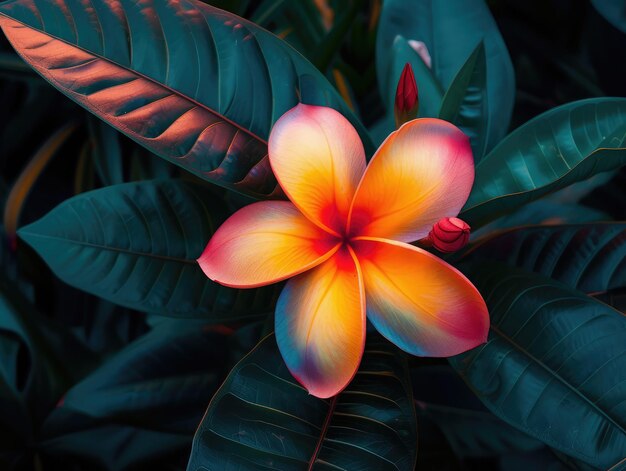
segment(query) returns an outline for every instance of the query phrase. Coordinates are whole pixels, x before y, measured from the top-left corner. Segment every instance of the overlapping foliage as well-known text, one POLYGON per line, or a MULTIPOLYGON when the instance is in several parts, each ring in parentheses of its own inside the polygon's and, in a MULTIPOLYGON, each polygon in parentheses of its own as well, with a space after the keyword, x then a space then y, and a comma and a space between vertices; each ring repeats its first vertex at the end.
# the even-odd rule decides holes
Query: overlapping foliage
MULTIPOLYGON (((8 46, 0 49, 0 156, 6 242, 0 252, 0 467, 8 469, 190 469, 506 469, 511 460, 539 469, 621 469, 626 453, 625 305, 626 281, 626 200, 622 168, 626 162, 626 99, 601 96, 607 80, 600 66, 591 77, 573 54, 545 50, 533 29, 504 15, 497 17, 513 34, 499 28, 491 13, 525 8, 480 0, 223 1, 92 0, 86 4, 77 0, 7 0, 0 3, 0 28, 21 59, 8 46), (462 215, 476 234, 470 248, 449 258, 477 285, 489 307, 492 326, 488 343, 444 363, 408 357, 383 339, 370 336, 361 368, 346 391, 327 401, 308 396, 286 370, 271 334, 272 312, 280 286, 247 290, 227 289, 208 280, 194 262, 221 221, 239 207, 256 199, 283 198, 267 160, 267 137, 274 122, 297 102, 330 106, 345 115, 357 129, 369 154, 394 127, 393 96, 404 64, 411 63, 420 92, 420 116, 440 117, 456 124, 470 137, 476 165, 475 185, 462 215), (431 58, 421 55, 415 41, 423 42, 431 58), (528 47, 517 45, 520 27, 528 47)), ((615 2, 597 1, 584 12, 616 38, 624 36, 624 18, 615 2)), ((594 53, 595 36, 587 42, 594 53)))

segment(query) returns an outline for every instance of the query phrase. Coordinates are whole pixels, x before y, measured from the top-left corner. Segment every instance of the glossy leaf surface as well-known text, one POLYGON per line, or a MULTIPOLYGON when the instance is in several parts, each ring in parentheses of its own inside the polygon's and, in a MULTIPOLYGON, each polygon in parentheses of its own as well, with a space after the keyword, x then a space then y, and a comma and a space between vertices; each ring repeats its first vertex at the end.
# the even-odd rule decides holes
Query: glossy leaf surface
POLYGON ((146 2, 94 0, 92 8, 86 9, 79 1, 31 2, 25 0, 11 0, 0 5, 0 25, 13 46, 34 69, 59 90, 116 128, 162 157, 209 181, 259 197, 271 195, 276 186, 267 157, 266 141, 273 123, 299 101, 336 108, 348 117, 362 132, 362 137, 367 143, 367 135, 343 100, 320 72, 287 44, 261 28, 243 19, 195 0, 146 2))
POLYGON ((618 0, 592 0, 592 4, 597 11, 613 26, 617 29, 626 34, 626 5, 618 0))
MULTIPOLYGON (((482 457, 497 456, 502 454, 535 450, 544 446, 541 442, 515 429, 486 409, 454 370, 449 365, 435 365, 431 366, 421 366, 410 370, 419 424, 429 421, 442 432, 457 457, 482 457)), ((425 434, 421 433, 420 438, 425 434)))
POLYGON ((376 47, 376 64, 378 77, 383 77, 388 69, 390 58, 388 52, 398 34, 409 40, 424 41, 432 57, 432 71, 445 89, 449 87, 457 74, 472 52, 482 40, 488 60, 487 75, 487 87, 489 116, 490 120, 486 147, 491 148, 501 140, 507 132, 513 107, 515 88, 514 72, 506 47, 493 18, 484 0, 386 0, 383 5, 379 26, 376 47))
POLYGON ((117 185, 81 194, 64 202, 38 221, 21 229, 18 235, 36 250, 56 274, 66 283, 121 305, 144 311, 179 317, 204 317, 216 322, 233 321, 266 313, 271 307, 280 289, 276 285, 256 290, 236 290, 213 283, 202 272, 196 261, 213 233, 224 218, 216 196, 199 185, 173 180, 162 180, 117 185))
POLYGON ((105 469, 122 470, 150 462, 154 465, 159 456, 187 449, 206 405, 227 371, 226 338, 201 322, 168 319, 143 336, 129 344, 69 390, 57 407, 47 419, 42 429, 41 448, 53 456, 77 456, 99 462, 105 469), (84 446, 97 440, 100 446, 84 446))
POLYGON ((505 230, 517 229, 521 226, 540 225, 557 225, 587 223, 611 220, 611 216, 599 210, 578 204, 561 204, 545 200, 543 198, 523 206, 511 213, 501 217, 479 228, 471 233, 471 240, 479 241, 480 237, 493 235, 496 231, 501 232, 505 230))
POLYGON ((226 381, 214 397, 195 436, 188 471, 212 469, 229 470, 252 469, 309 470, 340 469, 413 470, 415 459, 417 434, 410 386, 403 357, 386 342, 370 336, 360 369, 350 385, 338 396, 325 400, 309 395, 289 373, 281 358, 273 335, 266 338, 233 369, 226 381))
POLYGON ((480 162, 485 152, 487 142, 489 121, 488 96, 486 87, 487 71, 484 44, 481 42, 472 53, 453 80, 441 102, 441 108, 439 112, 439 118, 449 121, 459 127, 470 139, 475 162, 480 162))
POLYGON ((619 462, 626 454, 626 317, 618 311, 556 281, 531 273, 496 264, 478 263, 466 268, 466 272, 485 298, 490 311, 491 327, 488 343, 450 360, 454 368, 459 372, 482 401, 492 412, 515 427, 574 458, 605 470, 619 462))
POLYGON ((626 223, 603 223, 599 224, 527 227, 512 230, 485 240, 472 250, 468 255, 470 259, 487 259, 499 261, 558 280, 575 289, 588 293, 597 293, 619 288, 626 288, 626 223))
POLYGON ((510 134, 477 165, 473 190, 460 216, 473 227, 477 227, 543 196, 601 172, 612 170, 626 164, 626 98, 595 98, 566 104, 546 112, 528 122, 510 134))

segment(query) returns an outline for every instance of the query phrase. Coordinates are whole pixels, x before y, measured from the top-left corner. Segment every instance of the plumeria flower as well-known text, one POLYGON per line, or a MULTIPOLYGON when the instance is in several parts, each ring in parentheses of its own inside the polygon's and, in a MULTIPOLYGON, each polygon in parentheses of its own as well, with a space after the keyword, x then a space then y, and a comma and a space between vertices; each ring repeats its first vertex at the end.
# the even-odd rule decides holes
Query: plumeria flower
POLYGON ((386 139, 367 166, 364 149, 356 130, 340 113, 330 108, 300 104, 281 117, 274 125, 268 141, 270 163, 278 181, 290 201, 269 201, 254 203, 236 212, 217 230, 198 261, 207 277, 225 286, 241 288, 258 287, 290 278, 278 299, 275 314, 275 331, 278 347, 291 373, 311 394, 325 399, 344 390, 358 369, 364 349, 367 318, 380 333, 408 353, 423 356, 444 357, 458 354, 486 341, 489 322, 487 309, 479 292, 459 271, 425 250, 408 243, 426 237, 439 219, 456 216, 468 198, 474 180, 474 166, 469 140, 456 126, 438 119, 417 119, 406 123, 386 139))

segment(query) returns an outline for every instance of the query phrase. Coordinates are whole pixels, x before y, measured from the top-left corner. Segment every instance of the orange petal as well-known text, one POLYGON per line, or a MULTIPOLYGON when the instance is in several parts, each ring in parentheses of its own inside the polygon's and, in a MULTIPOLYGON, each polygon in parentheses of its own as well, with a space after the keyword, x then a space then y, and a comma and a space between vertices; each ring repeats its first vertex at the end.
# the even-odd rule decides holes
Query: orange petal
POLYGON ((367 316, 379 332, 402 349, 414 355, 437 357, 445 357, 458 354, 485 342, 488 334, 489 318, 485 302, 475 287, 457 270, 428 252, 408 244, 371 238, 354 242, 354 246, 362 271, 366 294, 367 316))
POLYGON ((474 165, 469 138, 453 125, 442 120, 431 118, 424 118, 408 122, 389 136, 381 146, 371 161, 356 192, 350 219, 351 223, 350 234, 393 239, 408 242, 420 239, 427 235, 433 224, 442 218, 456 216, 468 198, 474 179, 474 165))
POLYGON ((214 234, 198 261, 205 274, 211 279, 225 286, 244 288, 261 286, 279 281, 303 272, 321 263, 330 257, 339 247, 337 240, 304 217, 292 203, 284 201, 268 201, 252 204, 236 212, 214 234))
POLYGON ((289 281, 281 294, 276 307, 275 330, 279 349, 292 375, 312 394, 325 399, 337 394, 346 387, 356 373, 363 353, 366 327, 364 295, 359 273, 353 258, 344 246, 330 259, 314 269, 289 281))
POLYGON ((348 212, 357 185, 365 170, 365 156, 363 146, 357 132, 345 117, 333 109, 325 107, 300 104, 280 117, 272 129, 268 143, 270 163, 278 181, 288 197, 307 217, 320 226, 337 234, 344 232, 348 212))

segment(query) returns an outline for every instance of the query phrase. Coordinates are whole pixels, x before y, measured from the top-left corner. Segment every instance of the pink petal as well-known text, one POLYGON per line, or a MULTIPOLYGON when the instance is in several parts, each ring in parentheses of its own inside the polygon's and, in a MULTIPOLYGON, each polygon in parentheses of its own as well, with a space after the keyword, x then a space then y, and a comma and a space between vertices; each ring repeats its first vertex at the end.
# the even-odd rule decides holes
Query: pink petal
POLYGON ((374 239, 356 241, 353 245, 361 267, 366 293, 367 316, 379 332, 402 349, 414 355, 437 357, 445 357, 458 354, 485 342, 488 334, 489 320, 487 308, 483 299, 472 283, 454 268, 426 251, 404 243, 374 239))
POLYGON ((353 235, 359 235, 385 238, 409 242, 423 238, 437 221, 444 217, 455 217, 468 198, 474 179, 474 163, 468 137, 452 124, 438 119, 424 118, 410 121, 391 134, 380 147, 370 163, 356 192, 350 218, 351 222, 350 231, 353 235))
POLYGON ((311 221, 328 230, 338 234, 344 232, 348 211, 357 185, 365 169, 365 156, 363 146, 357 132, 345 117, 333 109, 325 107, 299 104, 281 117, 275 124, 271 132, 268 143, 270 163, 279 182, 288 197, 311 221))
POLYGON ((339 247, 337 240, 304 217, 292 203, 284 201, 268 201, 253 204, 243 208, 230 217, 214 234, 198 261, 205 274, 211 279, 226 286, 245 288, 267 285, 293 276, 314 267, 330 257, 339 247))
POLYGON ((276 308, 275 329, 279 349, 292 375, 312 394, 318 397, 326 398, 337 394, 346 387, 356 373, 363 353, 365 338, 365 306, 363 289, 357 266, 345 246, 323 264, 289 281, 281 294, 276 308))

